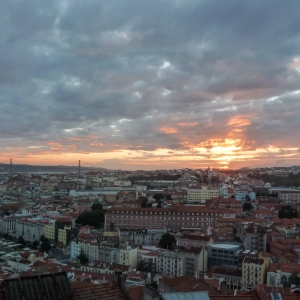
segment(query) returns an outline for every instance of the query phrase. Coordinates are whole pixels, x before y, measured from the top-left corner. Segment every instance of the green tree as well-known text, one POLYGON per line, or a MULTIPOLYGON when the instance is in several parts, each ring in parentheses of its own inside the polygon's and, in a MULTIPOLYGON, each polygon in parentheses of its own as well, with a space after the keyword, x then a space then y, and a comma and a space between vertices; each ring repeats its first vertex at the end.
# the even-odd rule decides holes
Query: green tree
POLYGON ((252 203, 247 202, 243 203, 243 210, 247 211, 251 210, 252 206, 251 204, 252 203))
POLYGON ((153 263, 151 259, 150 260, 142 259, 144 260, 140 260, 137 264, 137 268, 136 266, 137 271, 147 272, 151 272, 153 267, 153 263))
POLYGON ((172 196, 169 194, 166 195, 166 200, 172 200, 172 196))
POLYGON ((147 197, 141 196, 139 197, 139 201, 141 205, 141 207, 145 207, 143 208, 147 207, 148 199, 147 197))
POLYGON ((103 223, 105 218, 105 211, 93 210, 92 211, 88 211, 84 212, 78 216, 75 222, 78 224, 85 225, 90 225, 96 227, 103 223))
POLYGON ((94 203, 91 207, 92 210, 98 210, 102 211, 103 209, 103 205, 100 203, 94 203))
POLYGON ((18 241, 18 243, 25 246, 27 244, 23 237, 21 236, 19 236, 18 241))
POLYGON ((289 278, 288 282, 289 282, 290 285, 293 284, 297 286, 300 284, 300 277, 297 275, 299 275, 298 271, 295 270, 289 278))
POLYGON ((80 253, 77 257, 79 260, 81 264, 89 263, 88 262, 88 258, 86 254, 84 253, 83 248, 80 253))
POLYGON ((158 202, 163 199, 164 199, 164 194, 160 193, 157 193, 153 195, 153 199, 154 199, 158 202))
POLYGON ((148 204, 147 202, 147 207, 150 208, 152 208, 152 203, 150 201, 148 204))
POLYGON ((171 249, 175 241, 175 239, 174 235, 173 235, 169 233, 165 233, 161 238, 159 242, 159 245, 163 248, 167 249, 171 249))
POLYGON ((33 243, 31 248, 35 250, 36 250, 39 244, 39 243, 36 239, 33 243))
POLYGON ((48 252, 51 248, 51 245, 49 239, 47 238, 43 235, 40 238, 41 243, 40 247, 40 251, 44 252, 48 252))

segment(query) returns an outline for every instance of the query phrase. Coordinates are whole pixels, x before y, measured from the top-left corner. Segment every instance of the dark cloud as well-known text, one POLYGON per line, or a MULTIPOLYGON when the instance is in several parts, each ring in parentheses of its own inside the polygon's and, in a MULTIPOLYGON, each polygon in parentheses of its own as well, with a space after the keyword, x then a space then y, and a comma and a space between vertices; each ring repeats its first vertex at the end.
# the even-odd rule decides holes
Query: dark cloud
MULTIPOLYGON (((181 151, 191 151, 203 144, 205 149, 215 148, 217 139, 221 145, 233 139, 239 151, 259 151, 272 145, 279 148, 298 148, 300 140, 294 132, 300 125, 299 111, 300 53, 300 7, 298 1, 285 2, 280 0, 248 1, 229 0, 225 2, 215 1, 143 1, 135 0, 113 1, 53 1, 25 0, 0 3, 0 25, 1 29, 0 46, 0 150, 2 154, 23 156, 55 152, 66 153, 101 153, 124 149, 129 151, 167 149, 166 155, 175 156, 181 151), (55 147, 48 143, 58 143, 55 147)), ((104 165, 118 164, 119 160, 109 158, 104 165)), ((282 159, 276 159, 274 153, 273 162, 282 164, 282 159)))

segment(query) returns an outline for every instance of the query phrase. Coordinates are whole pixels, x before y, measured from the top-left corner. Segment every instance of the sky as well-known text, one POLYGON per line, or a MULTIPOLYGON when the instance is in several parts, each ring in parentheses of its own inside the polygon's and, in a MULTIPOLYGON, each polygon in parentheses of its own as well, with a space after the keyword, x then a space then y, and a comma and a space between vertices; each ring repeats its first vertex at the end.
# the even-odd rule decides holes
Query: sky
POLYGON ((141 169, 153 169, 204 168, 208 166, 218 168, 264 167, 300 165, 300 4, 298 0, 222 1, 208 0, 108 0, 50 0, 11 0, 0 2, 0 163, 8 163, 11 157, 14 163, 53 165, 76 165, 79 159, 82 165, 126 170, 141 169))

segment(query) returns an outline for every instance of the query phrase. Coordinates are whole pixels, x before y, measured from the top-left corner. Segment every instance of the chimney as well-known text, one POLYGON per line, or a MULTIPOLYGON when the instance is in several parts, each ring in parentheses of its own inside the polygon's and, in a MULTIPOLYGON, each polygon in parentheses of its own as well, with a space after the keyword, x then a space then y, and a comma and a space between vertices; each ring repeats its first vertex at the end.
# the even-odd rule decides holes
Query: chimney
POLYGON ((226 281, 221 281, 219 284, 219 289, 221 293, 221 295, 227 295, 228 293, 228 287, 226 281))
POLYGON ((115 274, 114 280, 116 284, 120 287, 121 287, 121 279, 122 271, 120 269, 116 269, 114 270, 115 274))

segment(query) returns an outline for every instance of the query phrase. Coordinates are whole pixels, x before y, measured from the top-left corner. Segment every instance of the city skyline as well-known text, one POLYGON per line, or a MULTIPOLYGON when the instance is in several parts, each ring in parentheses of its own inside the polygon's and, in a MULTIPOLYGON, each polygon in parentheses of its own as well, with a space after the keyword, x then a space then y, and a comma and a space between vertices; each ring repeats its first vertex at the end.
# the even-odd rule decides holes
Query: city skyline
POLYGON ((8 163, 11 157, 19 163, 38 165, 67 165, 74 161, 83 160, 94 166, 110 169, 157 169, 202 168, 211 167, 236 169, 247 166, 251 168, 300 165, 300 135, 296 132, 300 125, 298 114, 300 110, 300 28, 299 23, 300 7, 298 1, 214 1, 108 1, 53 1, 49 2, 24 0, 1 3, 0 76, 0 163, 8 163))

